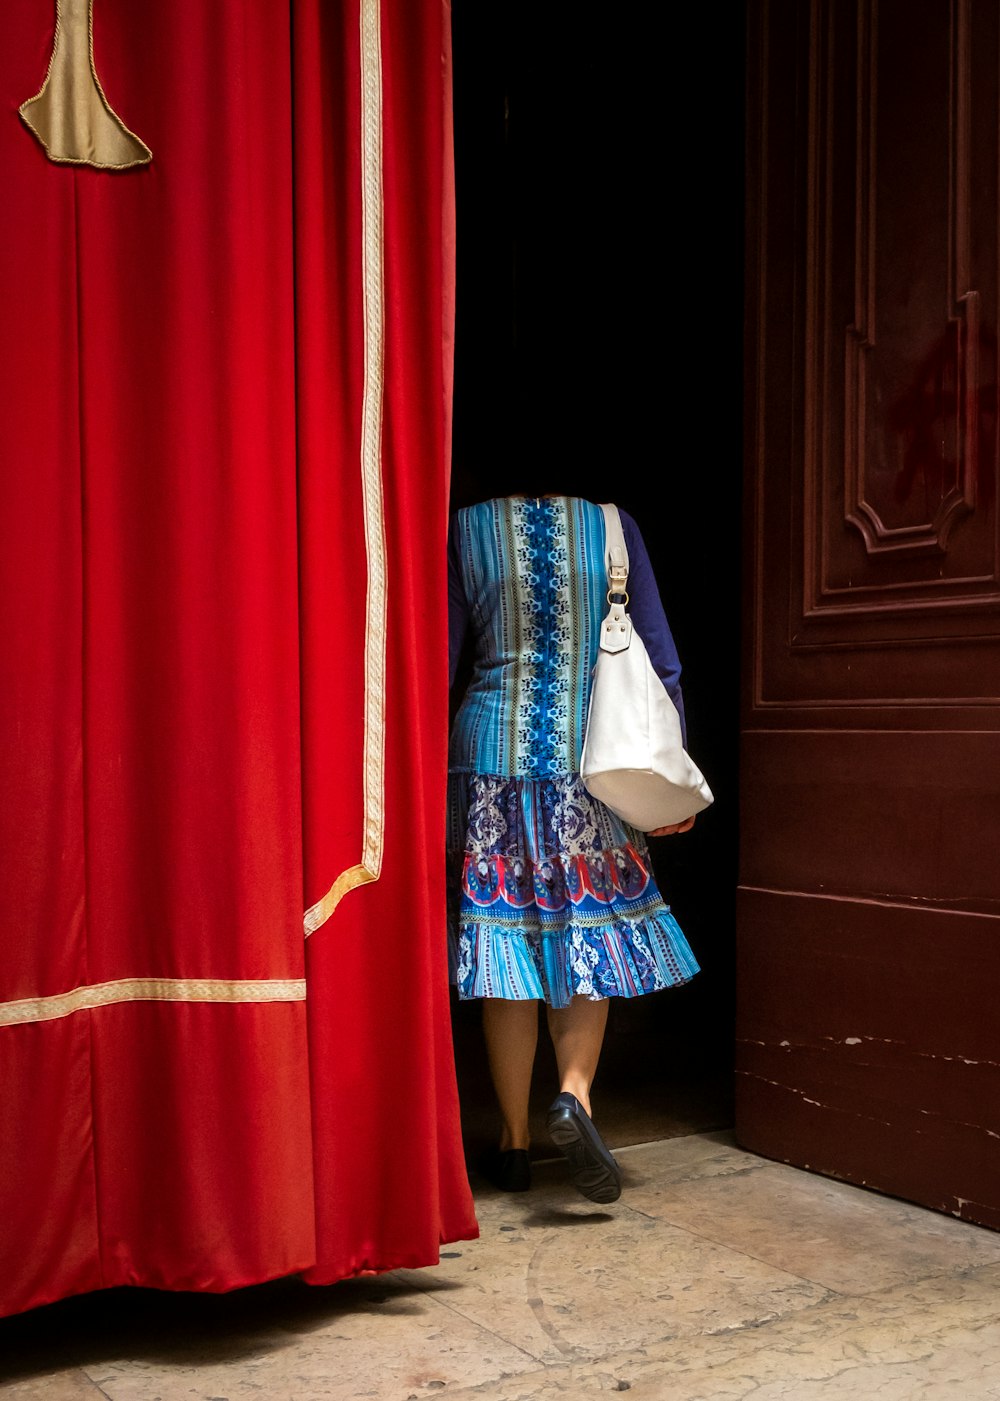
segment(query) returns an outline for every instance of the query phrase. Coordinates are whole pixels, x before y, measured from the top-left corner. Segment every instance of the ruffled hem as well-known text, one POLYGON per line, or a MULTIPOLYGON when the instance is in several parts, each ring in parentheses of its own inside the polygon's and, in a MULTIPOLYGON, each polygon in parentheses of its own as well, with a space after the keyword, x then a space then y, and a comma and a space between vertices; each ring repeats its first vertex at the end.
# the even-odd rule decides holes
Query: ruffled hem
POLYGON ((692 952, 656 885, 644 839, 588 793, 577 773, 541 779, 498 775, 450 775, 449 883, 449 939, 453 982, 461 999, 544 1000, 553 1007, 565 1007, 575 995, 597 1000, 609 997, 633 997, 686 983, 700 970, 692 952))
POLYGON ((687 983, 700 969, 681 929, 664 905, 658 912, 637 920, 617 920, 596 924, 578 924, 570 920, 557 929, 542 928, 532 923, 501 925, 487 920, 476 922, 463 918, 457 936, 452 938, 452 978, 461 1001, 488 997, 515 1000, 541 999, 554 1007, 565 1007, 575 995, 598 1001, 612 996, 633 997, 687 983))

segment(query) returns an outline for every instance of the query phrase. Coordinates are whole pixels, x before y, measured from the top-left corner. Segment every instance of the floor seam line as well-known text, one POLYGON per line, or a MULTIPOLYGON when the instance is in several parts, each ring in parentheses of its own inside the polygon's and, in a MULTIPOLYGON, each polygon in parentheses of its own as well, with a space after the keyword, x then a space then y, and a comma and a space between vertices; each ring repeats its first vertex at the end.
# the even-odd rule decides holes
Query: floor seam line
POLYGON ((79 1371, 94 1388, 108 1401, 113 1401, 111 1395, 105 1390, 101 1384, 91 1377, 85 1366, 80 1366, 79 1371))
POLYGON ((522 1345, 504 1336, 456 1306, 448 1300, 441 1297, 435 1293, 430 1285, 417 1284, 417 1287, 424 1291, 427 1295, 444 1306, 467 1322, 486 1333, 500 1343, 515 1347, 523 1355, 530 1358, 544 1368, 550 1365, 522 1345))

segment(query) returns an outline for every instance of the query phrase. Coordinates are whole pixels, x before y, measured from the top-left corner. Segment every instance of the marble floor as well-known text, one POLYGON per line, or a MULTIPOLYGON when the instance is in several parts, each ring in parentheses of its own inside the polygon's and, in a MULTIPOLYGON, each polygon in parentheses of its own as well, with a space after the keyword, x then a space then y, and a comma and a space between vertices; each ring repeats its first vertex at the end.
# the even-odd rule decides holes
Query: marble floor
POLYGON ((440 1266, 312 1289, 290 1279, 221 1297, 118 1290, 68 1301, 0 1322, 0 1399, 12 1401, 417 1401, 430 1397, 534 1401, 628 1392, 638 1401, 827 1401, 976 1401, 1000 1397, 1000 1235, 916 1207, 747 1154, 726 1130, 691 1134, 617 1149, 627 1184, 618 1204, 597 1209, 571 1192, 561 1161, 535 1163, 536 1187, 524 1196, 505 1196, 477 1183, 481 1240, 445 1248, 440 1266))

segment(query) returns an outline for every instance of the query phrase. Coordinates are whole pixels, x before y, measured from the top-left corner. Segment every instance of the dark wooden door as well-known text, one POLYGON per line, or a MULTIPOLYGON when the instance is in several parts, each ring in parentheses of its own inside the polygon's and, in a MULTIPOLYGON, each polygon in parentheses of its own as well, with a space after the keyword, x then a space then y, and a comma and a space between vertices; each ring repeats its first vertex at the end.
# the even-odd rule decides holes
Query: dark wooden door
POLYGON ((737 1134, 747 1148, 1000 1228, 1000 561, 997 506, 998 133, 998 15, 995 3, 897 0, 762 0, 749 6, 748 89, 747 553, 737 996, 737 1134))

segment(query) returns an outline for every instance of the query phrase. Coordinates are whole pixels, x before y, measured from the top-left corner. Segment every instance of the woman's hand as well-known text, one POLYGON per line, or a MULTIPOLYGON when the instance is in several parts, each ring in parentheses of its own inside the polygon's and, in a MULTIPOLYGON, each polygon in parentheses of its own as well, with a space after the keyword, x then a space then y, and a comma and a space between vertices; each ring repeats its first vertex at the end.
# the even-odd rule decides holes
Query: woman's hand
POLYGON ((650 836, 661 836, 675 834, 690 830, 696 820, 694 814, 683 822, 675 824, 662 826, 651 830, 645 835, 650 836))

